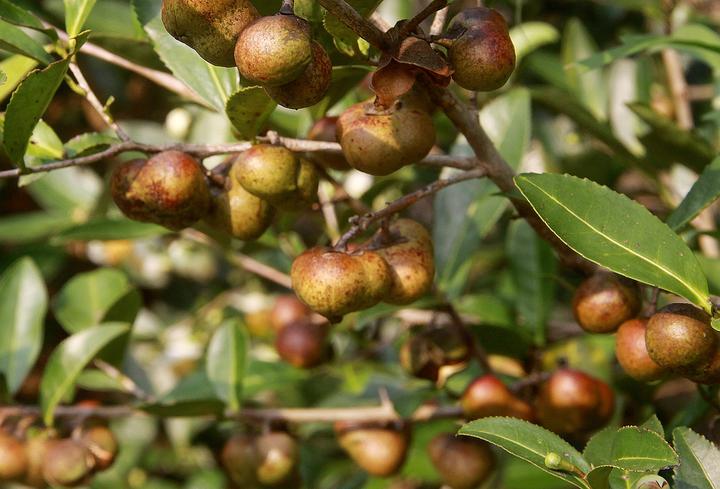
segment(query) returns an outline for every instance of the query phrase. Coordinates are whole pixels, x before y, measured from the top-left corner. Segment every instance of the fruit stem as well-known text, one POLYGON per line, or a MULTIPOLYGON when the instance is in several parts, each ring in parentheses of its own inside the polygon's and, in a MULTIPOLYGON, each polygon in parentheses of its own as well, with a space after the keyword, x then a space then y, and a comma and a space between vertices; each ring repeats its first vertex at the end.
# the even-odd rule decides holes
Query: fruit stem
POLYGON ((285 15, 294 15, 294 0, 283 0, 282 5, 279 11, 280 14, 285 15))
POLYGON ((582 478, 586 477, 585 473, 573 464, 566 460, 560 455, 554 452, 550 452, 546 455, 544 463, 546 467, 552 470, 554 470, 576 474, 582 478))

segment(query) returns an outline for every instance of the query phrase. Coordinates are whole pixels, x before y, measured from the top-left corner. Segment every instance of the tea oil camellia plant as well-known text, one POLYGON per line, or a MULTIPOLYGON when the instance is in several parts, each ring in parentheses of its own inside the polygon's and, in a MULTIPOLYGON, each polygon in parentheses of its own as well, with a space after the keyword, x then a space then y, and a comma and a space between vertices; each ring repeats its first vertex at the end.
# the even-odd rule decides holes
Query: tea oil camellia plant
POLYGON ((0 488, 84 487, 98 489, 720 489, 720 231, 720 8, 714 0, 532 0, 0 0, 0 488))

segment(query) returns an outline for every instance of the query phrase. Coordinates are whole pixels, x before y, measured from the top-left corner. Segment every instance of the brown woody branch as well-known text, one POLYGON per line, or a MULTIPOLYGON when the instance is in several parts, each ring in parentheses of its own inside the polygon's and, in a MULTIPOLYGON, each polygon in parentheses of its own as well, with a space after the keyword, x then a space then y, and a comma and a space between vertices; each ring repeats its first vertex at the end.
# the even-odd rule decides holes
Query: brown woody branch
POLYGON ((333 15, 346 25, 357 34, 375 47, 382 50, 387 48, 388 41, 385 33, 358 13, 353 7, 343 0, 319 0, 319 3, 333 15))
POLYGON ((430 4, 412 18, 403 24, 400 30, 400 39, 404 38, 415 31, 422 22, 430 16, 447 6, 448 0, 433 0, 430 4))

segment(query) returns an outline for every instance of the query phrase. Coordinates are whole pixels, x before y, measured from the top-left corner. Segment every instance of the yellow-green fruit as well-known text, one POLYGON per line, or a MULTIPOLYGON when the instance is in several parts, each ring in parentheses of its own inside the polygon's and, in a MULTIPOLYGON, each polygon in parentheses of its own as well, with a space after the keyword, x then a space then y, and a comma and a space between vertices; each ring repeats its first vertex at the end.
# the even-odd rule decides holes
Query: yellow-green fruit
POLYGON ((389 292, 392 285, 392 271, 386 260, 377 253, 373 251, 362 251, 354 256, 361 262, 365 270, 366 276, 367 307, 371 307, 384 299, 389 292))
POLYGON ((248 435, 238 434, 229 439, 223 448, 220 458, 223 466, 230 480, 242 488, 252 489, 257 487, 259 483, 257 479, 256 468, 260 462, 260 458, 257 451, 254 438, 248 435))
POLYGON ((75 487, 84 484, 87 478, 92 472, 95 466, 95 460, 89 449, 81 442, 71 439, 66 439, 53 442, 48 449, 45 457, 43 461, 43 476, 46 482, 52 486, 56 486, 75 487))
POLYGON ((312 60, 301 75, 297 78, 285 84, 277 86, 266 86, 264 91, 279 104, 287 108, 298 109, 314 105, 322 100, 329 88, 332 76, 332 63, 325 49, 318 42, 312 42, 312 60))
POLYGON ((242 76, 251 82, 265 86, 276 86, 286 84, 301 76, 312 59, 312 44, 309 25, 303 20, 295 16, 279 14, 274 16, 260 18, 243 30, 238 39, 235 49, 235 61, 242 76))
POLYGON ((260 16, 258 12, 250 0, 163 0, 161 17, 166 29, 172 36, 196 50, 199 55, 210 63, 219 66, 231 67, 235 65, 234 53, 236 41, 241 32, 252 22, 260 16))
POLYGON ((392 271, 392 285, 389 293, 383 301, 393 304, 404 305, 415 301, 429 291, 432 286, 435 271, 432 240, 429 233, 421 224, 409 219, 399 219, 390 226, 391 237, 401 242, 382 248, 377 251, 388 263, 392 271))
POLYGON ((0 482, 17 480, 25 474, 28 467, 28 460, 25 448, 20 440, 9 434, 0 431, 0 482))
POLYGON ((430 441, 427 448, 431 461, 440 474, 444 482, 453 489, 474 489, 478 487, 490 476, 496 465, 495 457, 487 442, 468 437, 460 437, 450 433, 444 433, 438 435, 430 441))
POLYGON ((299 160, 300 166, 297 181, 297 196, 298 200, 291 199, 280 204, 282 208, 296 209, 310 206, 317 201, 318 197, 319 176, 316 168, 314 164, 308 160, 301 158, 299 160))
POLYGON ((370 297, 368 291, 368 275, 362 260, 358 257, 326 248, 317 247, 306 251, 294 260, 291 270, 291 277, 293 289, 299 298, 313 310, 329 318, 335 319, 354 311, 369 307, 370 297))
POLYGON ((352 167, 363 172, 378 176, 391 174, 404 166, 421 161, 430 151, 435 142, 436 135, 432 119, 428 113, 414 105, 400 103, 388 113, 378 114, 372 113, 372 104, 362 103, 351 106, 340 116, 337 126, 337 137, 347 161, 352 167))
POLYGON ((277 432, 273 432, 259 436, 256 441, 256 447, 259 458, 259 463, 256 469, 257 479, 264 485, 274 487, 282 484, 288 481, 293 477, 299 457, 299 453, 296 441, 287 433, 277 432))
POLYGON ((353 423, 339 423, 335 423, 335 429, 340 445, 355 462, 359 466, 369 474, 380 477, 388 477, 397 472, 405 460, 408 444, 408 437, 405 432, 388 428, 358 425, 353 427, 353 423))
POLYGON ((148 160, 135 160, 124 163, 117 167, 113 173, 111 181, 111 193, 115 203, 125 215, 132 219, 159 224, 174 230, 179 230, 192 225, 207 214, 210 203, 210 193, 201 164, 188 154, 174 150, 159 153, 148 160))
POLYGON ((42 470, 43 462, 46 456, 47 451, 54 441, 49 432, 42 432, 28 438, 25 444, 25 451, 27 456, 28 464, 23 483, 28 486, 36 488, 44 488, 46 485, 42 470))
POLYGON ((208 223, 238 239, 245 241, 251 241, 257 239, 265 232, 272 222, 276 210, 266 201, 248 192, 233 178, 228 179, 226 190, 213 193, 211 209, 206 219, 208 223))

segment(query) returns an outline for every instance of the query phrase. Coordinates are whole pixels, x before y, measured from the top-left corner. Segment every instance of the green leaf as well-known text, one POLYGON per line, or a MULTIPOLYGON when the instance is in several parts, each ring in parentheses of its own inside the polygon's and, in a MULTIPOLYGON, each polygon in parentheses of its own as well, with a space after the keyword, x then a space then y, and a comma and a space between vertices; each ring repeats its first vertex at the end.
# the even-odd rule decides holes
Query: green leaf
POLYGON ((113 340, 130 331, 130 325, 121 323, 107 323, 87 329, 68 338, 59 344, 50 357, 44 372, 40 388, 40 396, 43 419, 46 425, 52 426, 55 408, 69 392, 78 376, 89 362, 107 345, 113 340))
POLYGON ((567 22, 563 38, 562 58, 565 65, 565 73, 569 85, 575 93, 577 99, 583 103, 597 119, 604 121, 607 117, 607 101, 606 84, 601 71, 595 71, 581 73, 575 63, 597 52, 597 46, 580 20, 576 18, 572 18, 567 22))
POLYGON ((49 64, 54 60, 43 48, 41 44, 24 32, 21 28, 0 19, 0 49, 32 58, 45 65, 49 64))
POLYGON ((615 469, 610 466, 604 466, 600 467, 596 467, 587 474, 587 481, 593 489, 611 489, 611 485, 609 480, 610 476, 615 469))
POLYGON ((87 241, 98 240, 102 241, 119 240, 125 239, 130 240, 166 235, 170 232, 164 227, 149 223, 144 223, 127 219, 99 218, 67 229, 57 234, 52 240, 52 244, 64 244, 70 241, 87 241))
POLYGON ((218 415, 223 412, 224 404, 215 394, 213 386, 204 371, 197 371, 182 379, 170 392, 165 395, 156 403, 144 405, 140 408, 152 415, 167 417, 178 417, 208 415, 218 415))
POLYGON ((74 38, 81 32, 86 20, 94 6, 97 0, 64 0, 65 10, 65 22, 67 34, 70 38, 74 38))
POLYGON ((46 110, 65 75, 68 69, 69 59, 65 59, 51 64, 42 70, 32 72, 20 85, 11 98, 6 111, 4 125, 4 138, 3 142, 8 155, 13 162, 23 168, 22 160, 31 136, 35 127, 46 110))
POLYGON ((617 429, 613 427, 607 427, 593 435, 587 443, 583 452, 583 456, 591 465, 596 466, 607 465, 609 454, 612 449, 612 446, 617 433, 617 429))
POLYGON ((663 426, 657 415, 653 414, 650 418, 640 425, 640 429, 641 428, 657 433, 660 436, 664 438, 665 434, 663 426))
POLYGON ((703 210, 713 202, 720 196, 720 156, 709 165, 705 169, 683 200, 667 219, 668 226, 677 231, 681 229, 699 214, 703 210))
POLYGON ((697 260, 682 239, 643 206, 607 188, 590 181, 567 175, 547 174, 524 174, 515 177, 516 185, 548 227, 567 245, 585 258, 624 276, 679 294, 710 313, 710 306, 707 281, 697 260))
POLYGON ((21 244, 40 240, 44 240, 73 224, 72 217, 61 213, 50 213, 43 211, 12 214, 6 217, 0 218, 0 243, 21 244))
POLYGON ((254 139, 277 105, 267 94, 263 88, 254 86, 241 88, 231 96, 227 103, 225 110, 229 119, 242 139, 254 139))
POLYGON ((546 456, 551 453, 558 454, 565 461, 584 473, 590 472, 591 467, 581 454, 569 444, 553 433, 543 428, 525 421, 514 418, 498 417, 489 417, 473 421, 465 425, 459 430, 458 434, 472 436, 485 440, 553 475, 577 487, 586 489, 590 487, 584 479, 576 474, 558 470, 549 469, 545 463, 546 456))
POLYGON ((71 334, 81 331, 100 324, 114 305, 131 291, 132 287, 124 273, 118 270, 110 268, 102 268, 89 272, 78 274, 68 281, 56 296, 53 303, 53 310, 56 317, 65 330, 71 334))
POLYGON ((674 485, 675 489, 720 489, 720 450, 712 443, 705 438, 686 427, 678 427, 673 432, 673 443, 680 457, 680 466, 675 470, 674 485))
POLYGON ((663 437, 656 432, 633 426, 620 428, 617 432, 611 428, 605 429, 594 436, 587 445, 584 455, 594 466, 602 466, 606 465, 633 472, 655 472, 678 463, 677 455, 663 437))
POLYGON ((237 318, 227 320, 217 329, 210 342, 208 347, 206 365, 206 373, 218 397, 224 401, 230 409, 237 410, 241 406, 243 379, 247 366, 247 356, 248 340, 243 326, 237 318))
POLYGON ((7 76, 6 80, 0 87, 0 101, 2 101, 11 94, 30 71, 35 68, 38 64, 36 60, 20 55, 14 55, 5 59, 0 62, 0 68, 7 76))
MULTIPOLYGON (((341 21, 337 18, 329 13, 327 13, 323 22, 324 28, 333 38, 336 48, 341 52, 351 57, 363 54, 367 54, 367 49, 363 40, 341 21)), ((348 4, 352 6, 358 13, 365 17, 369 16, 377 7, 381 2, 381 0, 348 0, 348 4)))
POLYGON ((15 4, 9 0, 0 0, 0 18, 13 24, 44 32, 48 34, 55 31, 51 29, 46 29, 38 18, 29 11, 15 4))
POLYGON ((99 133, 85 133, 74 137, 67 142, 64 147, 68 158, 71 158, 103 150, 111 145, 120 142, 116 137, 107 134, 99 133))
POLYGON ((518 321, 531 333, 536 345, 541 346, 545 344, 546 330, 546 324, 553 307, 556 287, 555 275, 557 271, 557 261, 550 245, 539 237, 526 221, 519 220, 512 223, 508 229, 506 241, 507 245, 507 253, 516 290, 515 294, 517 298, 516 309, 519 315, 518 321))
POLYGON ((515 47, 516 55, 518 62, 530 53, 544 45, 556 43, 560 38, 560 34, 556 28, 550 24, 543 22, 527 22, 514 26, 510 31, 511 38, 515 47))
POLYGON ((0 278, 0 372, 4 377, 9 391, 12 395, 19 389, 35 362, 42 346, 44 321, 47 305, 47 294, 41 273, 31 258, 22 258, 8 267, 0 278))

